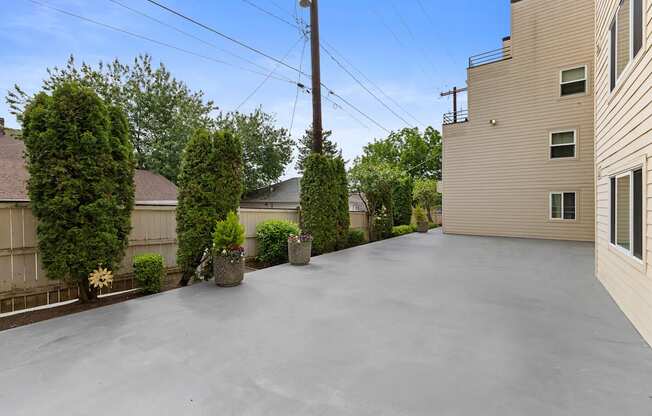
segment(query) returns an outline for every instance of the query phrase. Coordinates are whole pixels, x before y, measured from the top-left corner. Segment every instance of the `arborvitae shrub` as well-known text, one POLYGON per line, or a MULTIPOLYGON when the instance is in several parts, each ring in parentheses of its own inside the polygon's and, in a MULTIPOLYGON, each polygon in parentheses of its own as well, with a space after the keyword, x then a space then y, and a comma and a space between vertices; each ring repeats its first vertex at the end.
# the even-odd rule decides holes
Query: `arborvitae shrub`
POLYGON ((348 247, 348 233, 350 225, 349 202, 349 192, 347 175, 344 160, 340 157, 335 157, 331 162, 333 171, 334 187, 336 194, 337 201, 336 218, 336 249, 342 249, 348 247))
POLYGON ((159 254, 151 253, 146 253, 134 257, 133 261, 134 277, 145 294, 153 294, 161 291, 162 284, 166 271, 163 257, 159 254))
POLYGON ((226 219, 228 213, 238 209, 242 190, 242 146, 238 138, 227 131, 210 132, 200 129, 191 138, 183 154, 180 174, 178 180, 177 233, 178 245, 177 262, 183 273, 181 284, 185 285, 192 277, 207 251, 211 249, 213 242, 213 232, 217 221, 226 219))
POLYGON ((400 179, 396 185, 392 193, 393 203, 393 215, 394 225, 409 225, 411 220, 412 213, 413 193, 413 179, 406 175, 400 179))
POLYGON ((88 301, 97 297, 97 290, 89 285, 88 276, 100 266, 116 272, 128 243, 131 215, 134 202, 134 165, 133 152, 125 118, 120 110, 108 107, 92 90, 70 81, 56 87, 51 96, 40 92, 27 105, 22 120, 28 170, 30 175, 28 187, 32 210, 38 220, 37 233, 40 258, 50 279, 59 279, 79 284, 81 301, 88 301))
POLYGON ((337 212, 339 205, 338 196, 333 166, 333 161, 331 157, 313 153, 304 162, 304 172, 301 182, 301 197, 302 231, 313 235, 313 254, 320 254, 330 252, 336 249, 337 243, 338 217, 337 212))
POLYGON ((288 261, 288 237, 292 234, 297 235, 301 232, 298 225, 292 222, 283 220, 269 220, 259 223, 256 229, 256 236, 258 247, 258 255, 257 259, 262 262, 272 264, 280 264, 288 261))

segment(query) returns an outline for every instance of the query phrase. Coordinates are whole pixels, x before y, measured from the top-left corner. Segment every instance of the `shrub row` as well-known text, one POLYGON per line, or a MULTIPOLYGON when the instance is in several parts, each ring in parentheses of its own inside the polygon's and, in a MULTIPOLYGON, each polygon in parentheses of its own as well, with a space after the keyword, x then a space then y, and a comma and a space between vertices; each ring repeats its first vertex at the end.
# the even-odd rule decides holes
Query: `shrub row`
POLYGON ((416 225, 412 224, 408 225, 402 225, 396 226, 392 228, 392 236, 396 237, 397 236, 403 235, 411 233, 416 232, 416 225))

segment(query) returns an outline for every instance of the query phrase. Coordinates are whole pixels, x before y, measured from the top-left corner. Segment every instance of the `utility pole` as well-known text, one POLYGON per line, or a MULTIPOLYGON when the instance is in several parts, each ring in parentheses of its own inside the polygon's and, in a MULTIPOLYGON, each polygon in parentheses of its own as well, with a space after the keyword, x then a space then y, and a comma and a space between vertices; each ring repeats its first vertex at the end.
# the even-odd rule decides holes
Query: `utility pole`
POLYGON ((311 49, 312 77, 312 88, 313 120, 313 124, 312 128, 313 136, 312 148, 314 153, 322 154, 323 148, 323 144, 321 98, 320 61, 319 21, 318 12, 318 0, 299 0, 301 7, 310 7, 310 27, 311 49))
POLYGON ((458 113, 457 106, 457 97, 458 93, 464 92, 468 90, 467 89, 466 87, 458 89, 457 87, 453 87, 453 89, 445 92, 443 92, 439 95, 442 97, 452 95, 453 97, 453 122, 457 124, 457 117, 458 113))

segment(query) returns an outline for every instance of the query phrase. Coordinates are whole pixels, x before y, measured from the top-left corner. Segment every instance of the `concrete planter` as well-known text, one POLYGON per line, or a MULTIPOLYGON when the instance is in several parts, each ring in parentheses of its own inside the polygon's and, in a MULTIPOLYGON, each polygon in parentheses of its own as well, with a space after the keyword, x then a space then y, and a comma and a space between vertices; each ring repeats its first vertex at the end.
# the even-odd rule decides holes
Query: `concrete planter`
POLYGON ((417 222, 417 232, 422 233, 427 233, 429 230, 429 223, 426 221, 422 221, 424 222, 417 222))
POLYGON ((290 264, 295 265, 305 265, 309 264, 311 256, 312 241, 298 242, 288 241, 288 252, 289 260, 290 264))
POLYGON ((216 285, 223 287, 231 287, 240 285, 244 277, 244 257, 235 261, 231 258, 220 254, 215 254, 213 261, 213 269, 216 285))

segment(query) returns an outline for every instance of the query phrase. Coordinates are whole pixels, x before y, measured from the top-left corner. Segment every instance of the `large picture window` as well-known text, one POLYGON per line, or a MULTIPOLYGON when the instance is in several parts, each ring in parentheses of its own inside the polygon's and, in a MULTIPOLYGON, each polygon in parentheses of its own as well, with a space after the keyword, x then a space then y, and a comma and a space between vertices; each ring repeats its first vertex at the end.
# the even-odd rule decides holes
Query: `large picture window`
POLYGON ((610 86, 613 91, 619 78, 629 62, 637 55, 642 48, 644 35, 644 19, 643 0, 621 0, 619 6, 610 26, 610 86))
POLYGON ((639 168, 610 178, 610 242, 628 254, 642 260, 643 256, 643 186, 642 170, 643 169, 639 168))
POLYGON ((576 220, 576 192, 550 192, 550 219, 555 220, 576 220))

